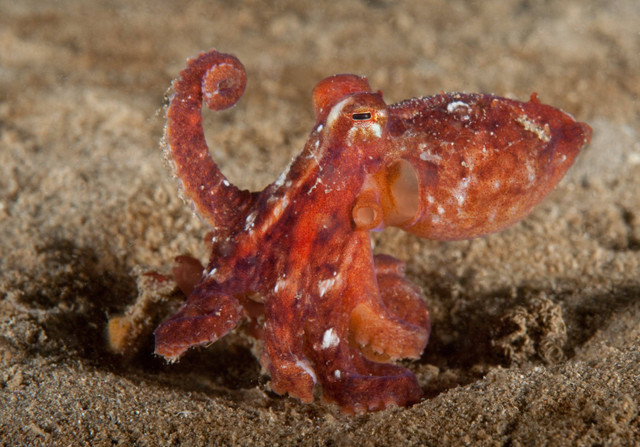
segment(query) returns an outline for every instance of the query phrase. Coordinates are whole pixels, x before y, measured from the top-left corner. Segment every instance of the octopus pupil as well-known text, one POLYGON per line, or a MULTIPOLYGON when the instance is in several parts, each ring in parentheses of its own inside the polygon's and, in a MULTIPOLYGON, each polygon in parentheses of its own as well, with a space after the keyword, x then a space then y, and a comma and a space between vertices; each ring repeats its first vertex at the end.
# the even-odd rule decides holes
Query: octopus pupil
POLYGON ((352 115, 352 119, 355 120, 367 120, 371 118, 371 113, 369 112, 363 112, 361 113, 355 113, 352 115))

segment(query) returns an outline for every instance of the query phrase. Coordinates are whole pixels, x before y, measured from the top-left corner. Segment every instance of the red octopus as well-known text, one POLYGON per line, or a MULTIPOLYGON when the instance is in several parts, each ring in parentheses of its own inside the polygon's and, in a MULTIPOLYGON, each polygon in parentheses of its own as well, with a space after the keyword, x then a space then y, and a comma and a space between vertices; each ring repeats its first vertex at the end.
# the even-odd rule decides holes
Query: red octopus
POLYGON ((244 318, 249 320, 252 335, 259 341, 261 366, 270 374, 272 391, 313 402, 315 385, 320 383, 323 401, 336 403, 344 413, 362 412, 418 402, 423 392, 411 371, 390 362, 403 358, 419 359, 430 334, 430 318, 419 289, 405 278, 403 263, 387 255, 373 255, 368 231, 394 226, 423 237, 442 240, 466 239, 501 230, 521 219, 550 192, 572 164, 582 146, 590 140, 591 128, 559 110, 540 103, 534 95, 525 103, 486 94, 445 93, 386 106, 380 92, 373 92, 364 76, 336 75, 321 81, 312 92, 316 123, 304 148, 276 181, 260 192, 241 191, 227 180, 210 157, 202 127, 201 108, 203 99, 215 111, 235 105, 246 85, 245 69, 236 57, 211 50, 191 60, 173 85, 175 92, 167 112, 166 142, 176 175, 182 182, 184 194, 213 229, 211 260, 204 271, 197 261, 184 257, 175 272, 176 279, 189 296, 179 310, 155 330, 155 353, 174 361, 191 347, 210 344, 234 329, 244 318))

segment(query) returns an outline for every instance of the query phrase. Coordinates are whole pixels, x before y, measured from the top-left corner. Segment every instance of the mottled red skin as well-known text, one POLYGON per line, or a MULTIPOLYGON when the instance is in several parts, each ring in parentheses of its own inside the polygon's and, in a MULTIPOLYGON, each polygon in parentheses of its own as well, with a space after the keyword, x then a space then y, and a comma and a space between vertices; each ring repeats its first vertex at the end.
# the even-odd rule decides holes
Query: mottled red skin
POLYGON ((212 51, 190 61, 174 85, 175 93, 169 107, 166 140, 175 171, 184 185, 184 194, 214 230, 211 259, 203 273, 199 264, 182 258, 174 274, 182 289, 190 293, 184 305, 155 331, 157 353, 173 361, 193 346, 210 344, 231 331, 244 317, 250 320, 251 333, 262 341, 261 364, 270 375, 272 390, 311 403, 315 384, 321 384, 323 400, 336 403, 345 412, 361 412, 417 402, 423 393, 410 370, 388 363, 401 358, 420 358, 430 332, 429 315, 418 288, 405 279, 403 264, 389 256, 372 254, 368 231, 394 225, 424 237, 436 239, 463 239, 497 231, 521 219, 557 184, 590 136, 590 128, 557 109, 539 103, 535 97, 525 103, 483 94, 443 94, 387 106, 379 93, 372 93, 365 78, 342 74, 325 79, 314 90, 315 125, 304 150, 276 181, 261 192, 240 191, 228 182, 210 157, 202 129, 200 112, 204 91, 218 90, 218 94, 205 94, 205 101, 217 111, 234 104, 243 92, 246 79, 242 65, 235 57, 212 51))

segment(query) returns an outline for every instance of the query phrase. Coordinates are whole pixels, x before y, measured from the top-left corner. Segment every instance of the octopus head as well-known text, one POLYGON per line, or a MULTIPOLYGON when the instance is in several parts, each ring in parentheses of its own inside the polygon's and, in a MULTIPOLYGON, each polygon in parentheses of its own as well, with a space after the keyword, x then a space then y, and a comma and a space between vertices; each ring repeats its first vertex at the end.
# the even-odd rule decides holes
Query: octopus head
POLYGON ((326 136, 343 147, 348 146, 366 150, 365 145, 369 146, 385 139, 389 112, 380 92, 372 92, 366 78, 353 75, 342 74, 329 77, 318 83, 313 92, 313 102, 317 125, 322 125, 326 136))

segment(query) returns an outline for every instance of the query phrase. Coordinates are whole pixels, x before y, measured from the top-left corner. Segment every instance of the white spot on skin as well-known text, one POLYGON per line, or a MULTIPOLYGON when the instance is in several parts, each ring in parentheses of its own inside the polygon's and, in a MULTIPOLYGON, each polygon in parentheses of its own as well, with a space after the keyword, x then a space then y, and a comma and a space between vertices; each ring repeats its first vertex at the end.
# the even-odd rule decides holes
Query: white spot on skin
POLYGON ((215 275, 217 272, 217 268, 214 268, 206 274, 208 276, 206 277, 211 277, 215 275))
POLYGON ((454 195, 458 204, 458 206, 462 206, 466 199, 466 194, 469 184, 470 178, 466 178, 461 181, 459 186, 455 189, 454 195))
POLYGON ((379 123, 372 123, 369 125, 365 127, 371 130, 371 134, 372 132, 375 137, 380 138, 382 135, 382 129, 379 123))
POLYGON ((539 140, 545 143, 549 142, 551 139, 551 134, 550 129, 548 124, 544 124, 544 126, 539 125, 539 124, 532 120, 526 115, 518 116, 515 121, 522 125, 525 130, 535 134, 539 140))
POLYGON ((245 222, 245 231, 247 231, 254 227, 256 216, 257 218, 257 211, 254 211, 248 215, 245 222))
POLYGON ((288 175, 291 168, 295 159, 292 158, 287 166, 274 183, 275 188, 280 188, 285 182, 287 175, 288 175))
POLYGON ((432 154, 428 152, 422 152, 419 157, 420 159, 424 161, 439 162, 441 161, 441 157, 438 155, 432 154))
POLYGON ((439 205, 437 208, 438 215, 439 214, 441 215, 444 214, 444 210, 442 206, 439 205))
POLYGON ((334 287, 335 283, 336 283, 337 277, 336 277, 321 281, 318 284, 318 290, 321 297, 329 290, 334 287))
POLYGON ((321 349, 326 349, 334 347, 338 345, 340 341, 340 339, 336 333, 335 334, 334 328, 330 328, 324 332, 321 347, 321 349))
POLYGON ((286 279, 282 278, 277 281, 275 286, 274 289, 274 293, 277 293, 284 288, 287 284, 287 283, 286 279))
POLYGON ((341 377, 341 371, 339 370, 335 370, 334 372, 334 376, 336 379, 340 379, 341 377))
POLYGON ((304 370, 312 379, 314 384, 318 383, 317 382, 317 378, 314 371, 308 361, 304 360, 301 360, 297 359, 296 362, 296 366, 297 366, 304 370))
POLYGON ((365 122, 359 123, 353 125, 349 131, 346 138, 349 145, 353 144, 355 139, 356 140, 377 138, 381 138, 382 134, 382 128, 379 123, 373 122, 365 122))
POLYGON ((322 182, 319 176, 318 178, 317 176, 316 181, 312 187, 308 190, 307 194, 309 194, 317 187, 319 183, 323 183, 322 182))
POLYGON ((273 195, 267 199, 267 204, 272 206, 271 211, 270 219, 279 218, 283 213, 289 203, 289 196, 285 195, 281 197, 273 195))
POLYGON ((275 210, 278 214, 278 216, 280 216, 289 204, 289 200, 288 196, 285 196, 279 204, 277 204, 275 210))
POLYGON ((340 115, 345 105, 351 100, 347 97, 332 107, 331 111, 329 113, 327 118, 326 123, 329 128, 332 128, 340 115))
POLYGON ((470 106, 464 102, 460 101, 455 101, 450 103, 447 106, 447 111, 448 113, 452 113, 459 109, 463 107, 470 111, 470 106))
POLYGON ((265 232, 275 224, 277 223, 284 213, 287 208, 289 204, 289 197, 290 196, 286 195, 282 197, 272 196, 267 200, 267 204, 271 205, 266 216, 263 213, 263 219, 260 226, 256 231, 263 233, 265 232))
POLYGON ((226 187, 230 186, 230 182, 229 184, 228 180, 224 179, 222 182, 225 187, 226 185, 226 187))
POLYGON ((320 296, 324 296, 324 295, 333 285, 335 283, 335 279, 331 278, 333 279, 325 279, 324 281, 320 281, 318 284, 318 292, 320 292, 320 296))
POLYGON ((528 175, 528 178, 529 184, 533 184, 535 182, 536 178, 536 173, 534 168, 532 165, 531 160, 527 159, 526 163, 526 167, 528 175))
POLYGON ((323 169, 321 165, 319 160, 321 157, 317 152, 318 147, 319 149, 319 143, 317 140, 317 143, 314 147, 315 150, 310 150, 308 155, 307 158, 313 158, 316 163, 318 166, 320 171, 324 170, 323 169))
POLYGON ((316 129, 317 132, 321 132, 323 129, 323 125, 321 124, 319 124, 316 129))

